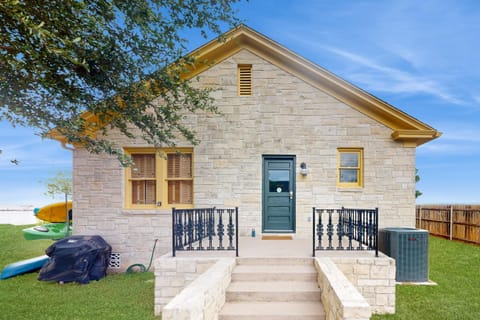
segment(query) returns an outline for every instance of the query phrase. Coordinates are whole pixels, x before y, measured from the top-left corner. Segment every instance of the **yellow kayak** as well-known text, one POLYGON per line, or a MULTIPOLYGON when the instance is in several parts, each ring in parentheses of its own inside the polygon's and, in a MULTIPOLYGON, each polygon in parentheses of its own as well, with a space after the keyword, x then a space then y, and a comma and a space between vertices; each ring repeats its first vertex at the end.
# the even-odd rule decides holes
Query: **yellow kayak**
MULTIPOLYGON (((35 215, 38 219, 54 223, 63 222, 67 222, 67 215, 65 206, 65 202, 59 202, 57 203, 53 203, 38 209, 35 209, 34 212, 35 215)), ((68 201, 68 212, 71 221, 72 213, 72 201, 68 201)))

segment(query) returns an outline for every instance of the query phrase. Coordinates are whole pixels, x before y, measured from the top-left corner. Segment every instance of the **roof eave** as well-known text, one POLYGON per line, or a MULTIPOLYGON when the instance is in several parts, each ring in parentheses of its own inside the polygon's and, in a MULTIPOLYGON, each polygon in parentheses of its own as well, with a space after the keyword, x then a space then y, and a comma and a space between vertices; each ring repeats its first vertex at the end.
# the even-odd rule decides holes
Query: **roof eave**
POLYGON ((417 147, 425 143, 440 137, 442 133, 435 130, 396 130, 391 134, 392 140, 403 143, 407 147, 417 147))

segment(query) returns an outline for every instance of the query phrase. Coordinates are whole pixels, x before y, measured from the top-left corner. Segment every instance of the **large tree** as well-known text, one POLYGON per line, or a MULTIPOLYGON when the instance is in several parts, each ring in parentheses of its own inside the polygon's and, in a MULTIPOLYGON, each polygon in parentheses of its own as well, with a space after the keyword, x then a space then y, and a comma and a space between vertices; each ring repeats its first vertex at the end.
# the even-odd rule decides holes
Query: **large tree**
POLYGON ((132 137, 132 128, 140 128, 142 137, 154 146, 172 145, 176 135, 182 135, 192 142, 196 143, 195 134, 181 123, 181 113, 185 110, 194 111, 199 110, 216 111, 208 90, 195 88, 180 75, 193 63, 192 57, 187 58, 187 40, 180 36, 192 29, 206 37, 208 33, 220 34, 222 25, 232 26, 238 23, 233 6, 238 0, 1 0, 0 8, 0 120, 6 119, 14 125, 27 125, 37 128, 40 135, 45 135, 54 128, 71 143, 80 143, 92 152, 106 152, 115 154, 120 151, 106 138, 93 138, 89 133, 93 129, 104 133, 113 128, 119 129, 124 135, 132 137), (95 116, 88 121, 82 115, 86 112, 95 116), (159 96, 162 103, 152 103, 159 96))

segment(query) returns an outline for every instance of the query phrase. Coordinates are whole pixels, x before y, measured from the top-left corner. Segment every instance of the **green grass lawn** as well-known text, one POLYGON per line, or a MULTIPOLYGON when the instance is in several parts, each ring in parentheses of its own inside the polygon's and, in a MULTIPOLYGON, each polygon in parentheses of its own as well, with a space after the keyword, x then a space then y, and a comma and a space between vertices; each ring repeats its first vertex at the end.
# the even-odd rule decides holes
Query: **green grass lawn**
MULTIPOLYGON (((46 319, 66 319, 70 320, 81 319, 161 319, 154 317, 153 311, 154 305, 154 278, 153 273, 149 273, 125 275, 126 274, 110 275, 99 281, 93 281, 86 285, 71 283, 62 285, 55 283, 37 280, 38 273, 30 273, 0 281, 0 319, 33 319, 37 320, 46 319)), ((43 255, 46 248, 54 242, 50 240, 42 240, 28 241, 23 239, 22 230, 26 226, 0 225, 0 270, 8 264, 21 260, 43 255)))
MULTIPOLYGON (((110 275, 102 280, 85 285, 71 283, 62 285, 37 280, 37 273, 32 273, 0 281, 0 319, 70 319, 156 319, 153 314, 154 294, 154 282, 152 273, 125 275, 126 274, 110 275)), ((374 320, 389 319, 402 319, 463 320, 480 318, 480 247, 433 237, 430 237, 430 279, 438 284, 438 286, 397 286, 396 315, 373 316, 374 320)), ((0 269, 10 263, 44 254, 44 250, 53 243, 49 240, 27 241, 23 239, 22 230, 25 226, 0 225, 0 269)))
POLYGON ((371 319, 379 320, 384 319, 408 319, 457 320, 480 319, 480 247, 430 236, 429 249, 429 278, 438 284, 437 286, 428 286, 396 285, 396 315, 375 316, 371 319))

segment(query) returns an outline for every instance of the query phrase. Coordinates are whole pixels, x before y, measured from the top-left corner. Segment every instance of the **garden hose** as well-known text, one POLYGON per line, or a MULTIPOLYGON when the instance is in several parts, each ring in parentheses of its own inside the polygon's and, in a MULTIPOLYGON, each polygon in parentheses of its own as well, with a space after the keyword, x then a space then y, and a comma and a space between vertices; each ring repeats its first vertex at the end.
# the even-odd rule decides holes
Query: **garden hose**
POLYGON ((153 259, 155 251, 157 241, 159 240, 157 239, 155 239, 154 244, 151 255, 150 260, 148 267, 144 267, 146 266, 142 264, 135 264, 131 265, 126 269, 126 273, 128 274, 135 273, 141 273, 148 272, 152 264, 153 259))

